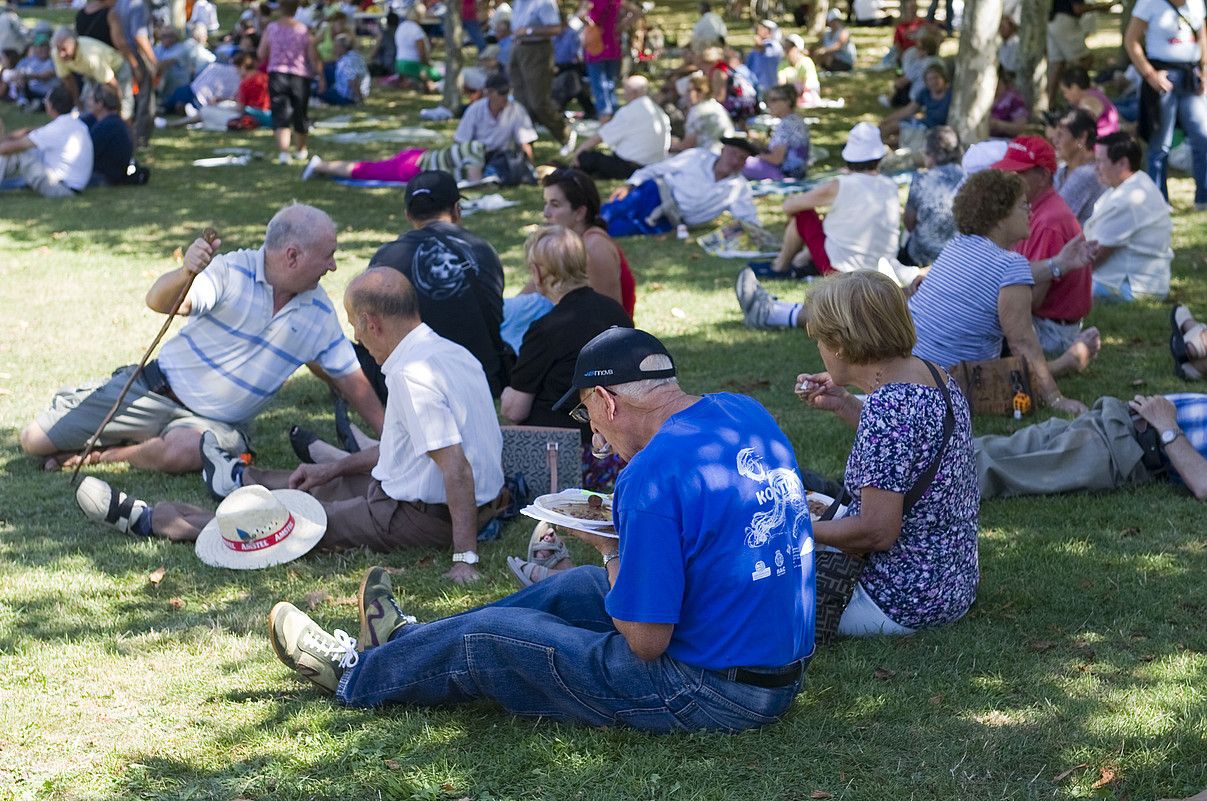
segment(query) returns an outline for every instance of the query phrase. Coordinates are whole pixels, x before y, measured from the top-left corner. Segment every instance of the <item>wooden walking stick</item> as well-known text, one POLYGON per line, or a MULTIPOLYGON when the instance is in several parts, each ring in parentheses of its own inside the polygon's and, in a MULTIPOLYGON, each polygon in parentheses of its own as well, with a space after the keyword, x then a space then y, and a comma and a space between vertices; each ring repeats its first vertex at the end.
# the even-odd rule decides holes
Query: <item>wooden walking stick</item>
MULTIPOLYGON (((158 346, 168 329, 187 295, 197 274, 192 272, 178 294, 158 333, 127 380, 114 403, 95 432, 86 443, 73 470, 70 479, 71 486, 76 483, 81 468, 86 462, 88 457, 97 445, 104 430, 116 414, 129 390, 158 346)), ((206 227, 202 233, 202 238, 210 245, 219 238, 218 232, 212 227, 206 227)))

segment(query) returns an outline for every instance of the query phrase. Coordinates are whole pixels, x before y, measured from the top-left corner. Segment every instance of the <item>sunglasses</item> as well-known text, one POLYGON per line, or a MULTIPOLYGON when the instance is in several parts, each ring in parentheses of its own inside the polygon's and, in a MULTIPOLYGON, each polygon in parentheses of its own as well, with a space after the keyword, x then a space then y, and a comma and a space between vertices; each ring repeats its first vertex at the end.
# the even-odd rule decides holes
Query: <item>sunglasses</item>
MULTIPOLYGON (((581 402, 569 412, 569 416, 576 422, 585 425, 591 422, 589 411, 586 407, 585 400, 581 402)), ((596 387, 591 391, 600 390, 616 398, 616 394, 605 387, 596 387)))

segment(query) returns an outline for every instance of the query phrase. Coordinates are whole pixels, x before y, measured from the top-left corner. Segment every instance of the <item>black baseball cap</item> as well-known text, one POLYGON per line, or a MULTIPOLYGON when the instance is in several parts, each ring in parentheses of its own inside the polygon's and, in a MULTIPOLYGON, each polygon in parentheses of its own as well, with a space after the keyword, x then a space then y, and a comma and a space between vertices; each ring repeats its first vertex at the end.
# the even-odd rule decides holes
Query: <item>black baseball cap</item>
POLYGON ((508 94, 511 90, 511 86, 508 78, 500 72, 495 72, 486 79, 484 86, 485 90, 491 90, 503 94, 508 94))
POLYGON ((455 177, 447 171, 432 170, 419 173, 408 181, 405 189, 404 202, 407 214, 413 217, 422 218, 453 208, 461 198, 455 177))
POLYGON ((596 336, 584 346, 578 355, 574 370, 571 389, 552 407, 555 411, 577 402, 579 390, 598 386, 613 386, 641 380, 672 377, 677 375, 673 360, 663 344, 652 335, 641 330, 614 326, 596 336), (670 368, 651 370, 640 368, 641 363, 646 357, 657 354, 663 355, 672 361, 670 368))
POLYGON ((760 151, 759 147, 750 139, 744 135, 737 134, 737 135, 726 136, 721 138, 722 144, 736 147, 744 151, 751 156, 755 156, 759 155, 760 151))

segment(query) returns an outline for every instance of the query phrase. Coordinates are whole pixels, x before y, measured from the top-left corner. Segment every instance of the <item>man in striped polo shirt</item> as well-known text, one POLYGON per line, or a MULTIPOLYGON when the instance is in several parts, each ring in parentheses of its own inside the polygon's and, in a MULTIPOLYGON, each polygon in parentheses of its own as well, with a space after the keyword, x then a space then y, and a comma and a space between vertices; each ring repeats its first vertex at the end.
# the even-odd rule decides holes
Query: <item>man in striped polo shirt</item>
MULTIPOLYGON (((318 281, 335 268, 336 226, 329 216, 313 206, 294 204, 279 211, 269 222, 263 247, 216 255, 220 239, 211 244, 199 237, 189 248, 180 267, 160 277, 147 293, 146 304, 155 312, 168 313, 185 284, 194 281, 179 311, 190 320, 142 370, 113 420, 107 425, 91 461, 127 462, 136 467, 172 473, 196 472, 202 466, 199 445, 203 431, 212 431, 223 448, 239 454, 248 450, 248 425, 300 365, 316 362, 375 431, 380 429, 385 412, 360 368, 351 344, 342 331, 332 303, 318 281)), ((70 466, 111 407, 136 366, 126 366, 101 380, 59 392, 44 411, 20 433, 21 448, 29 455, 48 458, 47 467, 70 466)))

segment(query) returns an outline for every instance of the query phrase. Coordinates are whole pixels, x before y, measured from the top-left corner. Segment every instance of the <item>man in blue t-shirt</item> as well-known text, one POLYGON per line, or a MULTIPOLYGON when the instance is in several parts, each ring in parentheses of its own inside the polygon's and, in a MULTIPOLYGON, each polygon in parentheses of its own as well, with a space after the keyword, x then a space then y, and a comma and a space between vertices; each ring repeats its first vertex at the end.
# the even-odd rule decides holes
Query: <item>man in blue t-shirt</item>
POLYGON ((813 538, 805 492, 792 447, 769 413, 751 398, 728 394, 690 396, 679 387, 673 361, 659 340, 640 330, 614 327, 592 339, 577 356, 572 389, 553 407, 592 427, 598 448, 608 447, 628 462, 617 484, 612 517, 620 538, 572 530, 601 553, 604 567, 581 567, 562 572, 489 606, 421 626, 401 613, 382 567, 368 571, 360 591, 361 654, 356 641, 340 630, 332 637, 291 604, 279 603, 269 616, 272 645, 280 660, 351 707, 377 706, 388 702, 436 705, 490 698, 514 714, 664 732, 702 730, 739 731, 771 723, 786 713, 800 689, 814 646, 813 538))

